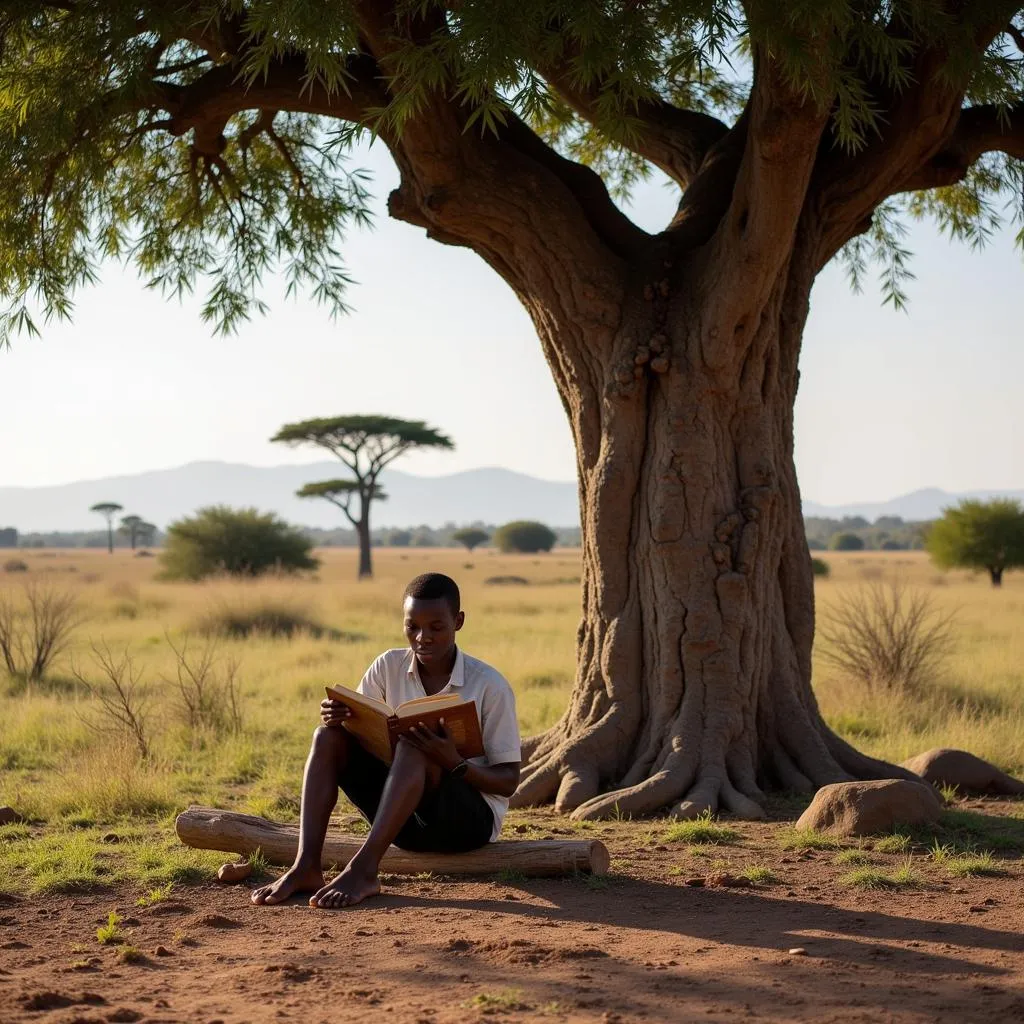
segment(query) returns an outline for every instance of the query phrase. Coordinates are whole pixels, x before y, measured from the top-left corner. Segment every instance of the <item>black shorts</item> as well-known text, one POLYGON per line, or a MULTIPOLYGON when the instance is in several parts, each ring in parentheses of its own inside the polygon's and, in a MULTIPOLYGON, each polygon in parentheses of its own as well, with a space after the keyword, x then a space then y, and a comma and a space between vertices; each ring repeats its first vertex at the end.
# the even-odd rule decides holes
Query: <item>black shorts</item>
MULTIPOLYGON (((481 793, 464 780, 445 776, 435 790, 425 793, 419 805, 395 838, 394 845, 407 851, 455 853, 476 849, 490 842, 494 824, 493 813, 481 793)), ((390 767, 353 742, 350 751, 348 764, 338 781, 340 787, 349 799, 370 822, 374 821, 390 767)))

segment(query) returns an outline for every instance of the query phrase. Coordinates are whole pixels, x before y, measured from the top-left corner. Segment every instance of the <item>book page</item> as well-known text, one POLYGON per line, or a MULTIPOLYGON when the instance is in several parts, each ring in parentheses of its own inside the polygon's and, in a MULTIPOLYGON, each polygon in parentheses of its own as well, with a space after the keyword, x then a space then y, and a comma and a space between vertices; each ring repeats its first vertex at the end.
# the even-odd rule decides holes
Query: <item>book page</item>
POLYGON ((340 701, 353 710, 357 707, 367 707, 389 718, 394 713, 392 708, 385 702, 340 685, 336 684, 326 687, 327 694, 329 698, 340 701))
POLYGON ((442 694, 422 697, 403 702, 396 707, 394 713, 399 717, 416 714, 420 710, 435 710, 440 708, 449 707, 464 703, 463 698, 457 694, 442 694))
POLYGON ((326 687, 328 696, 345 704, 351 714, 342 724, 347 731, 356 737, 365 750, 385 763, 390 764, 393 758, 389 721, 392 717, 391 709, 386 703, 340 686, 326 687))

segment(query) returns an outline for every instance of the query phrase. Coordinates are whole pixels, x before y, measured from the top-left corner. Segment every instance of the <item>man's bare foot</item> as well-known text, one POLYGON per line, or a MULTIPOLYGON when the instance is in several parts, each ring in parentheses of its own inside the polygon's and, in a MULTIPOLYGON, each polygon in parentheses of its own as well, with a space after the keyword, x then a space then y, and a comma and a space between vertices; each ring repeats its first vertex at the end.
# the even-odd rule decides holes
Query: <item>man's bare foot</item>
POLYGON ((376 872, 363 869, 353 861, 331 882, 318 890, 309 900, 310 906, 322 909, 337 909, 353 906, 380 893, 381 886, 376 872))
POLYGON ((273 883, 254 890, 251 894, 251 901, 258 905, 266 904, 271 905, 283 902, 298 892, 320 889, 324 884, 324 875, 318 866, 294 865, 273 883))

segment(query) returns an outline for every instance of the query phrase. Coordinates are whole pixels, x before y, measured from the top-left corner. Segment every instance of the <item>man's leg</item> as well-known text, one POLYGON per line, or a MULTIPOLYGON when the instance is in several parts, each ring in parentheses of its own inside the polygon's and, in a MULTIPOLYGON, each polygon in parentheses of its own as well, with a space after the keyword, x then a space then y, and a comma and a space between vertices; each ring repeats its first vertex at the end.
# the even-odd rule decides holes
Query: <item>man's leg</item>
POLYGON ((301 801, 299 845, 297 855, 292 867, 273 883, 252 891, 251 898, 255 904, 276 904, 287 899, 296 892, 316 890, 323 886, 324 880, 321 868, 322 849, 330 817, 338 798, 338 780, 346 765, 352 740, 344 728, 320 726, 315 730, 304 772, 301 801))
POLYGON ((442 770, 411 744, 400 741, 371 829, 360 849, 342 872, 330 883, 319 889, 310 900, 310 905, 326 909, 334 909, 358 903, 380 892, 378 872, 380 862, 387 849, 417 808, 425 792, 437 787, 441 780, 442 770))

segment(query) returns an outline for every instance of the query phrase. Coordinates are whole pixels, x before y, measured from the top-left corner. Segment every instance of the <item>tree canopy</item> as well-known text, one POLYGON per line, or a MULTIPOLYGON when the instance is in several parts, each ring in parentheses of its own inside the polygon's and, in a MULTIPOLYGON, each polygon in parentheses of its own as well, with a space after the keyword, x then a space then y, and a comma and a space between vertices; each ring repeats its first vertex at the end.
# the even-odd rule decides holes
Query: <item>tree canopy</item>
POLYGON ((901 238, 906 217, 932 217, 950 234, 980 246, 1006 217, 1020 226, 1024 204, 1024 34, 1020 4, 991 0, 890 0, 866 4, 852 0, 618 0, 537 0, 502 5, 491 0, 347 0, 329 5, 310 0, 188 0, 170 5, 158 2, 8 0, 0 18, 0 240, 0 290, 7 299, 0 330, 35 329, 39 316, 67 316, 76 289, 95 280, 103 259, 131 260, 153 287, 179 295, 209 280, 203 315, 225 331, 262 306, 258 285, 272 269, 339 313, 349 278, 340 252, 345 228, 368 222, 367 176, 348 159, 353 143, 371 134, 384 140, 399 161, 404 183, 390 198, 391 214, 421 224, 442 240, 459 241, 423 216, 447 203, 457 181, 438 174, 431 193, 423 196, 409 157, 419 161, 427 126, 443 160, 461 144, 468 159, 505 159, 515 188, 528 190, 533 163, 576 199, 583 224, 624 255, 648 238, 607 200, 658 168, 684 192, 667 235, 707 241, 737 189, 771 184, 744 155, 762 128, 770 127, 763 157, 784 146, 786 172, 832 206, 814 258, 822 264, 840 249, 858 285, 872 257, 880 261, 888 300, 901 304, 908 257, 901 238))
POLYGON ((478 546, 489 540, 490 536, 486 531, 479 528, 471 527, 456 530, 452 535, 452 538, 455 542, 464 546, 467 550, 472 551, 478 546))
POLYGON ((557 539, 556 533, 544 524, 536 521, 514 521, 501 526, 495 531, 492 539, 495 546, 502 552, 534 553, 550 551, 557 539))
POLYGON ((988 571, 994 585, 1000 585, 1004 570, 1024 567, 1024 509, 1018 500, 996 499, 991 501, 964 500, 957 507, 946 509, 942 517, 933 524, 927 536, 926 547, 936 564, 943 568, 965 568, 988 571))

